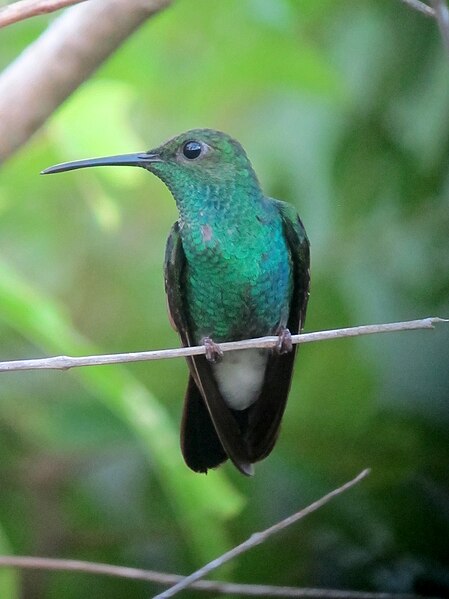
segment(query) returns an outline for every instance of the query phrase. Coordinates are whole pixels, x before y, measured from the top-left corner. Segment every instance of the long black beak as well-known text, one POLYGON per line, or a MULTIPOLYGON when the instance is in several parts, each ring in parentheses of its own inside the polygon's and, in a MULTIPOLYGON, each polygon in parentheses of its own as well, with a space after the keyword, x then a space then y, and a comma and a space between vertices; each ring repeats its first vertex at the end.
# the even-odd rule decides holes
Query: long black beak
POLYGON ((48 168, 42 171, 41 174, 50 174, 73 170, 82 168, 98 166, 136 166, 145 168, 151 163, 162 161, 160 157, 157 153, 151 152, 141 152, 143 153, 128 154, 106 157, 95 158, 76 161, 59 164, 48 168))

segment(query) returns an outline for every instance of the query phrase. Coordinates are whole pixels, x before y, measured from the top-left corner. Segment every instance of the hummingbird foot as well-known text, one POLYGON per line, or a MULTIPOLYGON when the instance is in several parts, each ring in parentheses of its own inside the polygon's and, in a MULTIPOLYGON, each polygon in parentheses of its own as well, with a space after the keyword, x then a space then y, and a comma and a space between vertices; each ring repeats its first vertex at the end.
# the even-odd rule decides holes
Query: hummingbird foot
POLYGON ((277 332, 278 336, 278 341, 274 349, 275 352, 281 355, 291 352, 293 348, 292 339, 291 333, 289 329, 284 327, 280 327, 277 332))
POLYGON ((205 347, 205 355, 208 362, 213 363, 219 362, 223 358, 223 353, 219 346, 209 337, 204 337, 202 342, 205 347))

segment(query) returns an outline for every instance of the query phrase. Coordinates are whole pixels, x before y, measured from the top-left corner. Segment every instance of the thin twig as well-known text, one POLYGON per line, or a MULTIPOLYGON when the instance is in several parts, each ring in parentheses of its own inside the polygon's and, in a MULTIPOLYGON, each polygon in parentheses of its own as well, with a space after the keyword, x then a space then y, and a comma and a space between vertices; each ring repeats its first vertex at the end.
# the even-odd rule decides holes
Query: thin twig
POLYGON ((402 0, 402 2, 406 4, 410 7, 420 12, 426 16, 433 17, 435 17, 435 11, 429 6, 423 2, 419 0, 402 0))
MULTIPOLYGON (((46 570, 53 571, 70 571, 147 581, 163 584, 174 584, 184 578, 178 575, 142 569, 76 560, 46 558, 26 556, 0 556, 0 568, 12 568, 46 570)), ((191 584, 192 588, 206 592, 250 596, 285 597, 305 599, 418 599, 417 595, 350 591, 333 589, 303 588, 254 584, 243 584, 201 580, 191 584)))
POLYGON ((447 4, 446 0, 431 0, 435 14, 443 41, 448 52, 449 52, 449 8, 447 4))
POLYGON ((163 592, 153 597, 153 599, 167 599, 175 595, 189 586, 194 582, 203 578, 213 570, 219 567, 257 545, 261 544, 273 535, 283 530, 317 510, 361 481, 370 473, 369 469, 365 469, 353 479, 339 487, 303 509, 259 533, 254 533, 245 541, 204 566, 163 592))
MULTIPOLYGON (((86 356, 78 357, 62 356, 25 360, 17 360, 0 362, 0 372, 7 372, 21 370, 39 370, 43 369, 60 370, 65 370, 76 367, 104 365, 122 363, 183 357, 204 354, 205 346, 194 346, 182 348, 123 353, 86 356)), ((429 317, 423 319, 393 323, 369 325, 301 334, 292 336, 292 344, 299 344, 373 334, 423 329, 433 329, 435 323, 448 322, 448 320, 436 317, 429 317)), ((278 336, 268 336, 259 338, 232 342, 221 343, 219 346, 223 352, 254 348, 273 348, 279 341, 278 336)))
POLYGON ((51 13, 66 7, 82 2, 87 0, 18 0, 0 9, 0 28, 16 23, 35 16, 51 13))

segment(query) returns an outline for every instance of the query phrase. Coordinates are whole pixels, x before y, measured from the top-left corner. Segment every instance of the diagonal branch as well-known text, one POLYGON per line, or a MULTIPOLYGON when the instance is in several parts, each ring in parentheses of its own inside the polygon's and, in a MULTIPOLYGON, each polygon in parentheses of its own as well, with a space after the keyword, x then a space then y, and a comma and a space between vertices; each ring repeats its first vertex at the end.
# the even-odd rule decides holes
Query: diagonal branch
POLYGON ((446 0, 431 0, 442 38, 446 48, 449 53, 449 8, 446 0))
MULTIPOLYGON (((127 353, 111 354, 77 357, 61 356, 37 359, 8 361, 0 362, 0 372, 7 372, 21 370, 40 370, 44 369, 59 370, 65 370, 76 367, 105 365, 112 364, 173 358, 204 354, 206 353, 205 346, 194 346, 181 348, 127 353)), ((292 336, 292 344, 299 344, 366 335, 422 329, 433 329, 435 324, 449 321, 438 317, 430 317, 424 319, 384 324, 369 325, 301 334, 292 336)), ((274 348, 280 340, 277 336, 270 336, 261 338, 217 344, 223 352, 253 348, 274 348)))
POLYGON ((431 17, 435 17, 435 11, 429 6, 423 2, 419 0, 402 0, 402 2, 406 4, 413 9, 418 11, 427 16, 431 17))
POLYGON ((152 599, 167 599, 177 594, 188 587, 194 582, 203 578, 213 570, 219 567, 257 545, 262 543, 275 534, 283 530, 317 510, 364 479, 369 473, 368 468, 359 474, 353 479, 339 487, 303 509, 259 533, 255 533, 245 541, 219 557, 212 561, 163 592, 152 599))
POLYGON ((58 10, 87 0, 19 0, 0 8, 0 28, 19 22, 32 17, 57 11, 58 10))
POLYGON ((0 162, 5 160, 30 138, 63 101, 75 90, 147 19, 168 5, 171 0, 99 0, 83 3, 66 11, 0 75, 0 162))
POLYGON ((403 0, 401 1, 411 8, 418 11, 422 14, 426 16, 435 18, 438 24, 444 45, 449 53, 449 8, 446 0, 430 0, 432 7, 419 0, 403 0))

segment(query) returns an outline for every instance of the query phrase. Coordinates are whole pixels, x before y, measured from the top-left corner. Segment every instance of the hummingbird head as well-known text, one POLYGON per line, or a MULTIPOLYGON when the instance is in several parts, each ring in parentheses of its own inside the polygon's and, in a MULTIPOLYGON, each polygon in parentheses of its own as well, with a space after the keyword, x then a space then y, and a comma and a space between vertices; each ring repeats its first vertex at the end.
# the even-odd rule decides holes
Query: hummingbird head
POLYGON ((194 129, 181 134, 169 140, 157 148, 145 152, 90 159, 64 163, 45 169, 41 174, 48 174, 95 166, 136 166, 144 168, 159 177, 171 190, 177 201, 184 195, 207 188, 241 184, 259 189, 258 181, 250 162, 242 146, 234 139, 225 133, 210 129, 194 129))

